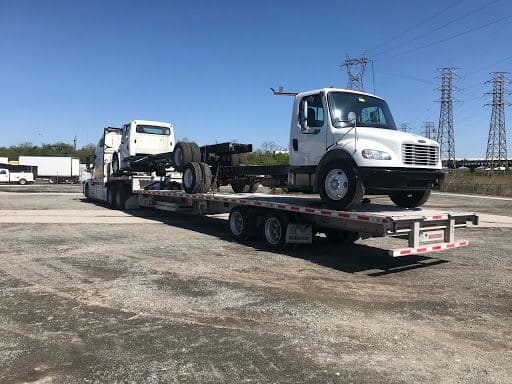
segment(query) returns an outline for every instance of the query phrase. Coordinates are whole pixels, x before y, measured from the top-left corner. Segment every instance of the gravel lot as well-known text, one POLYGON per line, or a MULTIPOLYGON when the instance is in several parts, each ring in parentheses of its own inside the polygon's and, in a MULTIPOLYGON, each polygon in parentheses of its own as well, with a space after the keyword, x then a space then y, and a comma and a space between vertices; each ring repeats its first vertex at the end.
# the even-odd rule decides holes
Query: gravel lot
POLYGON ((46 193, 24 193, 4 187, 0 193, 0 383, 406 383, 512 383, 512 201, 434 194, 427 207, 490 214, 482 227, 463 230, 457 235, 470 241, 470 246, 424 257, 390 258, 379 248, 390 246, 392 239, 359 240, 354 246, 336 247, 319 238, 311 245, 276 254, 264 249, 260 241, 241 244, 231 241, 224 217, 163 216, 150 211, 116 212, 82 200, 79 186, 55 186, 46 193))

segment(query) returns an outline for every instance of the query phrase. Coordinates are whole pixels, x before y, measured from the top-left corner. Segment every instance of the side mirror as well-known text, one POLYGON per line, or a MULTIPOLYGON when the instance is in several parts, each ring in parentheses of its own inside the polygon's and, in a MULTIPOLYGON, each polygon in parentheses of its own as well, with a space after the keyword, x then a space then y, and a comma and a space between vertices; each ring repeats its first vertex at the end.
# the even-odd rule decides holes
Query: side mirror
POLYGON ((354 124, 355 126, 357 118, 355 113, 353 112, 349 112, 348 115, 348 120, 349 124, 354 124))

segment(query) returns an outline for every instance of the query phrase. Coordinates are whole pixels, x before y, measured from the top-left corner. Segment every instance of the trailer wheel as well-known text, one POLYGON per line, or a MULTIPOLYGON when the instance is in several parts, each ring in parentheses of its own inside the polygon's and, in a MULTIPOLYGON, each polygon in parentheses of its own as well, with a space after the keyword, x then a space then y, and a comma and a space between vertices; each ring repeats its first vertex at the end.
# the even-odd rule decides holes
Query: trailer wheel
POLYGON ((256 218, 252 216, 250 212, 247 208, 238 206, 233 208, 230 213, 229 218, 229 226, 231 233, 232 237, 238 240, 247 240, 255 237, 256 231, 256 218))
POLYGON ((360 203, 364 193, 364 188, 361 180, 353 166, 347 161, 339 159, 326 164, 319 174, 319 190, 322 200, 330 209, 339 210, 347 210, 360 203))
POLYGON ((192 161, 192 151, 190 143, 184 142, 178 142, 175 147, 173 154, 173 159, 174 167, 178 172, 182 172, 185 166, 192 161))
POLYGON ((360 234, 358 232, 354 232, 345 230, 327 229, 329 230, 325 230, 325 234, 329 242, 336 244, 352 244, 360 238, 360 234))
POLYGON ((183 171, 182 182, 183 188, 186 193, 191 194, 198 193, 201 187, 203 177, 201 169, 199 163, 194 162, 190 162, 185 165, 183 171))
POLYGON ((18 182, 21 186, 22 185, 28 184, 27 183, 26 179, 22 178, 21 179, 20 178, 18 182))
POLYGON ((197 191, 200 193, 205 193, 209 191, 211 187, 212 183, 212 180, 213 176, 210 168, 208 164, 201 162, 199 163, 198 163, 201 169, 202 175, 201 188, 197 191))
POLYGON ((191 161, 194 162, 201 162, 201 152, 199 147, 196 143, 192 142, 193 143, 188 143, 190 147, 191 151, 191 161))
POLYGON ((429 198, 431 194, 431 190, 424 190, 422 191, 394 191, 389 194, 390 199, 399 207, 410 208, 418 207, 426 203, 429 198))
POLYGON ((272 214, 266 217, 263 227, 263 235, 265 243, 268 247, 272 249, 277 250, 283 249, 287 247, 286 238, 286 233, 289 222, 289 219, 287 215, 280 213, 275 213, 277 214, 272 214))

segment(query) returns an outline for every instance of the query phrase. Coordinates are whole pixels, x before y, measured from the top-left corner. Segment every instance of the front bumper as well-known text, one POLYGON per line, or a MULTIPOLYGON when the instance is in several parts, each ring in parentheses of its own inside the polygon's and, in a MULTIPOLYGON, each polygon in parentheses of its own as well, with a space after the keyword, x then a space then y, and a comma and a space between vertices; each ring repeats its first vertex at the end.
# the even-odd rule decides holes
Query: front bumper
POLYGON ((401 168, 385 168, 363 167, 359 169, 359 173, 363 181, 365 187, 366 193, 378 193, 382 191, 401 190, 420 190, 440 188, 444 182, 445 174, 442 170, 401 168))

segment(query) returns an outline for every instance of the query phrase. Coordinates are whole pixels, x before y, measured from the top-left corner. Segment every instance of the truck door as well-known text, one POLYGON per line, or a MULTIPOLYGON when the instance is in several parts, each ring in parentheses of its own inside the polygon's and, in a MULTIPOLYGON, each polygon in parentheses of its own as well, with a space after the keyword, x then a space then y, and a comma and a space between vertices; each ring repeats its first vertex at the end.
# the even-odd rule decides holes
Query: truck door
POLYGON ((9 182, 9 175, 8 170, 4 169, 0 169, 0 182, 9 182))
POLYGON ((296 119, 293 120, 297 122, 296 127, 291 128, 296 131, 291 135, 290 156, 290 164, 293 166, 302 166, 317 165, 326 150, 327 119, 325 99, 322 93, 310 95, 305 96, 299 101, 296 119))

